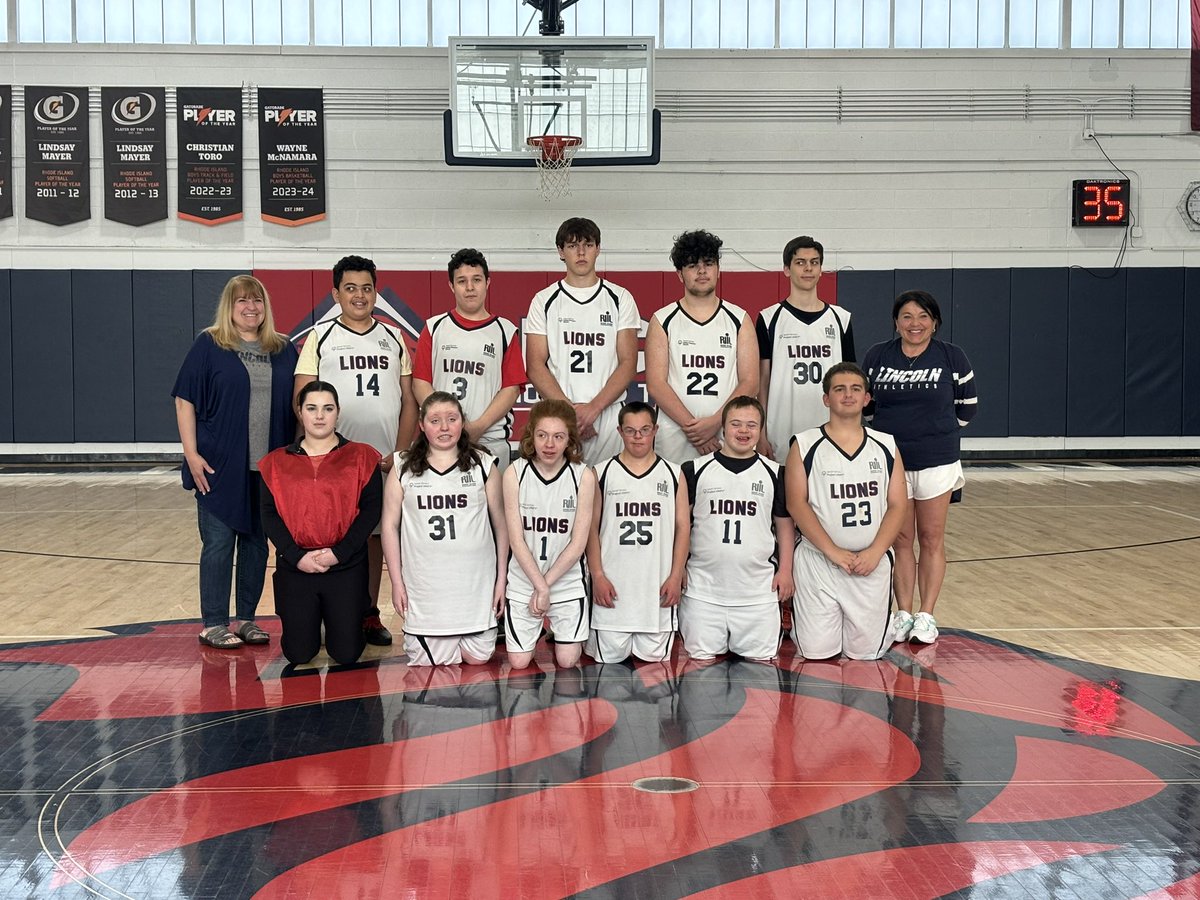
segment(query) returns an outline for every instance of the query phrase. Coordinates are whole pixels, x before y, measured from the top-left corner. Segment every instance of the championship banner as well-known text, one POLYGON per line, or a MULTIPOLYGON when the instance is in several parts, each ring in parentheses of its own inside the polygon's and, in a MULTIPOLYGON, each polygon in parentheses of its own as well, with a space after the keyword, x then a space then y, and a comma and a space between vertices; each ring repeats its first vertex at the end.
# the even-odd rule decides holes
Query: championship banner
POLYGON ((277 88, 258 88, 261 208, 263 220, 287 226, 308 224, 325 218, 326 209, 323 93, 320 88, 281 89, 277 88))
POLYGON ((106 219, 133 226, 140 226, 167 219, 167 172, 165 138, 165 88, 101 88, 104 175, 105 179, 104 211, 106 219))
POLYGON ((212 226, 243 219, 243 170, 242 93, 240 88, 181 88, 177 89, 178 187, 178 218, 212 226))
POLYGON ((26 174, 26 218, 60 226, 88 220, 90 216, 90 166, 88 88, 39 87, 27 86, 25 90, 26 174))
POLYGON ((0 219, 12 217, 14 213, 12 194, 12 85, 0 85, 0 219))

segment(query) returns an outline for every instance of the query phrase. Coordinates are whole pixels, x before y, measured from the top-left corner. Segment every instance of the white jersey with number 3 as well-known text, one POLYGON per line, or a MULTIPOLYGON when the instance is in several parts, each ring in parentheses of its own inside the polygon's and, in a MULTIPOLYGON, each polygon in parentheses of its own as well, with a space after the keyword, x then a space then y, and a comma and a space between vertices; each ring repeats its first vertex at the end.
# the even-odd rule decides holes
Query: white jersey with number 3
POLYGON ((497 569, 496 544, 486 497, 486 479, 497 476, 495 457, 484 452, 467 472, 456 465, 443 473, 431 468, 419 475, 401 471, 403 455, 397 454, 393 477, 399 477, 404 490, 400 531, 404 581, 410 603, 404 624, 406 632, 421 635, 473 634, 496 626, 492 605, 497 569))
MULTIPOLYGON (((531 460, 520 459, 513 462, 517 477, 519 506, 522 525, 522 536, 510 535, 510 541, 524 540, 541 572, 545 574, 569 543, 575 523, 579 497, 579 489, 585 466, 579 463, 565 464, 551 480, 544 480, 531 460)), ((580 561, 551 585, 550 603, 579 599, 585 596, 585 564, 582 556, 580 561)), ((533 588, 515 556, 509 555, 507 598, 526 602, 533 593, 533 588)))
POLYGON ((659 589, 670 573, 674 546, 676 497, 680 474, 678 466, 660 457, 643 475, 634 475, 615 456, 597 470, 601 498, 600 545, 605 574, 615 588, 616 602, 613 608, 592 605, 592 625, 594 629, 627 632, 663 632, 673 630, 673 609, 661 607, 659 589))

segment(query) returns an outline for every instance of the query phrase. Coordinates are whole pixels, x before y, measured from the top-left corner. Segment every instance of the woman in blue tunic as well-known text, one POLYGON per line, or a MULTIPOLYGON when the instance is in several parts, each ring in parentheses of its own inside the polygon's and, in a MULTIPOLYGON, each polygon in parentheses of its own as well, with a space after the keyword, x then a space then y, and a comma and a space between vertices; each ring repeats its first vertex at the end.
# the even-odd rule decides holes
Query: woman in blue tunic
POLYGON ((297 352, 287 337, 276 332, 266 287, 250 274, 232 277, 222 292, 213 325, 200 333, 184 361, 173 390, 179 434, 184 453, 182 485, 195 493, 202 546, 199 571, 202 629, 198 640, 209 646, 224 649, 269 642, 268 634, 254 621, 263 586, 268 552, 260 517, 258 461, 271 450, 289 444, 296 434, 291 392, 297 352), (229 599, 235 551, 237 559, 236 614, 241 625, 230 631, 229 599))

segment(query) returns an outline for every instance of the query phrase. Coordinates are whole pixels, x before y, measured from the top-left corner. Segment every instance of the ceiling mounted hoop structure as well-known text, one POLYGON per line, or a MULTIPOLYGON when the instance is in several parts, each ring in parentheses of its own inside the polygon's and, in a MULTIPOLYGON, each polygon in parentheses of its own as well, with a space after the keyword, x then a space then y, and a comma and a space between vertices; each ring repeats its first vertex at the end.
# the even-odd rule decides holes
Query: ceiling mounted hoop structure
POLYGON ((526 139, 527 150, 533 157, 539 171, 539 190, 543 199, 547 201, 570 195, 570 170, 577 151, 583 146, 583 139, 579 136, 546 134, 532 136, 526 139))

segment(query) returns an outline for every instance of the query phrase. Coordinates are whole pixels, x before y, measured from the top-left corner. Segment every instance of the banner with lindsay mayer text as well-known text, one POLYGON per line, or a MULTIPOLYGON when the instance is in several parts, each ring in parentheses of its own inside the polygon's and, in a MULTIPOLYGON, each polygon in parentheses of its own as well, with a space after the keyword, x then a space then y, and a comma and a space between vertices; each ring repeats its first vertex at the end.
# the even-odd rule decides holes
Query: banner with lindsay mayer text
POLYGON ((306 224, 324 219, 326 214, 326 198, 323 95, 321 88, 261 88, 257 91, 258 105, 260 160, 260 183, 262 218, 266 221, 289 226, 306 224))
POLYGON ((88 220, 90 216, 90 158, 89 97, 87 87, 70 87, 25 86, 25 137, 26 141, 25 214, 27 218, 60 226, 88 220))

